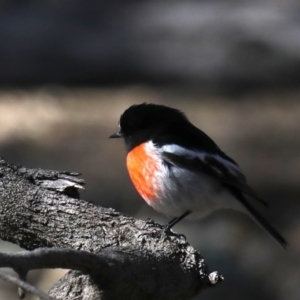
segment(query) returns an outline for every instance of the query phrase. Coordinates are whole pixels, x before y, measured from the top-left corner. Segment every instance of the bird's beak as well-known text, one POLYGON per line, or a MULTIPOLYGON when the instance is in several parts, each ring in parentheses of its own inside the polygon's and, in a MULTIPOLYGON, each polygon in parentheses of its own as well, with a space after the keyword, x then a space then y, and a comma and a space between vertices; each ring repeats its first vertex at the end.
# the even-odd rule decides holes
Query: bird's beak
POLYGON ((108 137, 111 138, 122 138, 123 136, 121 132, 122 131, 119 131, 115 133, 108 137))

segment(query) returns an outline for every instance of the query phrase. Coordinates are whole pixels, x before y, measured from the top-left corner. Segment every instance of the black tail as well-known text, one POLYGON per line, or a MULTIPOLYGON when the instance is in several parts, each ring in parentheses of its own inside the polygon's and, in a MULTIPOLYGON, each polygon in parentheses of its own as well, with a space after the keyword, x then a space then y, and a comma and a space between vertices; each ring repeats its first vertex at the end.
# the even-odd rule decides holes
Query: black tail
POLYGON ((233 191, 234 194, 243 205, 250 213, 253 218, 277 241, 286 249, 288 245, 288 243, 277 230, 266 221, 256 210, 252 207, 244 196, 240 191, 234 190, 236 191, 233 191))

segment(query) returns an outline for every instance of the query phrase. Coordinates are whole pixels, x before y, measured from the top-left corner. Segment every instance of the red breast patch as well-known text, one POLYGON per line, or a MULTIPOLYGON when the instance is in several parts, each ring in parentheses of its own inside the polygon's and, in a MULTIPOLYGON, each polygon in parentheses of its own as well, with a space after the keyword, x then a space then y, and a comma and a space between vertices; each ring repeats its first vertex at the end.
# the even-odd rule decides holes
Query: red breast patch
POLYGON ((159 166, 155 155, 151 155, 151 151, 147 148, 146 142, 132 149, 127 156, 127 166, 129 174, 134 185, 137 190, 142 197, 146 200, 151 201, 156 199, 157 186, 155 183, 155 174, 158 170, 159 166))

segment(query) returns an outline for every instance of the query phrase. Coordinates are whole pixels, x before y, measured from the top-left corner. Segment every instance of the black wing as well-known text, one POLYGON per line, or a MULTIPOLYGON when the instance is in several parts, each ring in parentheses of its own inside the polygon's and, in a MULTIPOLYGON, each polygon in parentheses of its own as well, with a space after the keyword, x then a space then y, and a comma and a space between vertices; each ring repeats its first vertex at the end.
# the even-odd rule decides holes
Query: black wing
POLYGON ((247 185, 245 176, 237 169, 233 169, 229 170, 226 166, 212 155, 206 155, 204 161, 198 157, 185 156, 172 153, 168 152, 163 152, 163 157, 166 162, 172 165, 187 169, 196 173, 205 173, 208 175, 213 177, 223 183, 232 187, 236 188, 243 193, 254 198, 267 207, 269 206, 267 202, 259 197, 253 189, 248 185, 247 185))
POLYGON ((285 248, 287 247, 288 243, 275 228, 270 225, 249 203, 243 194, 248 195, 258 200, 262 203, 267 206, 268 204, 263 200, 257 196, 253 189, 246 184, 245 177, 242 173, 238 173, 234 174, 230 173, 226 166, 219 161, 213 156, 208 156, 203 160, 197 157, 185 156, 180 155, 168 152, 164 152, 163 157, 166 163, 182 168, 185 168, 193 172, 205 173, 209 176, 211 176, 223 183, 227 186, 231 192, 241 203, 250 213, 251 216, 276 240, 285 248))

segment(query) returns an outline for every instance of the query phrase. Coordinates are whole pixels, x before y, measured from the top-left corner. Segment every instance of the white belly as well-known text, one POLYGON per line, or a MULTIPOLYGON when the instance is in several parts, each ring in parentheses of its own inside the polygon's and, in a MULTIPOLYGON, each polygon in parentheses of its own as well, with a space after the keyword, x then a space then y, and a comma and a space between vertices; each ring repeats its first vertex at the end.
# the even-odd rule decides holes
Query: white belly
POLYGON ((239 210, 245 213, 245 209, 224 185, 213 178, 204 174, 192 172, 185 169, 170 165, 165 164, 162 160, 160 150, 154 146, 153 142, 148 142, 145 146, 144 150, 152 156, 157 156, 156 163, 156 170, 151 181, 147 181, 154 186, 156 191, 154 198, 150 198, 146 195, 142 195, 146 202, 156 210, 166 215, 177 217, 188 211, 194 212, 188 218, 192 219, 205 217, 214 211, 220 209, 232 209, 239 210))
POLYGON ((188 218, 193 219, 202 218, 219 209, 233 209, 245 212, 245 210, 236 198, 220 183, 208 176, 204 175, 200 175, 186 170, 171 166, 171 167, 162 165, 160 169, 164 171, 156 175, 162 177, 161 181, 163 182, 162 188, 156 200, 148 201, 145 199, 149 205, 153 207, 156 210, 168 216, 179 216, 188 210, 193 212, 188 218))

